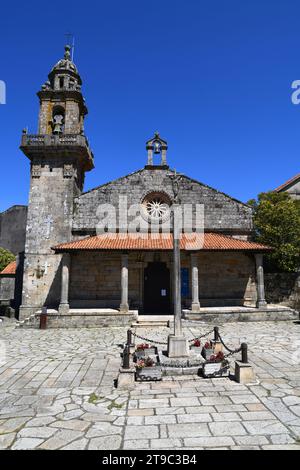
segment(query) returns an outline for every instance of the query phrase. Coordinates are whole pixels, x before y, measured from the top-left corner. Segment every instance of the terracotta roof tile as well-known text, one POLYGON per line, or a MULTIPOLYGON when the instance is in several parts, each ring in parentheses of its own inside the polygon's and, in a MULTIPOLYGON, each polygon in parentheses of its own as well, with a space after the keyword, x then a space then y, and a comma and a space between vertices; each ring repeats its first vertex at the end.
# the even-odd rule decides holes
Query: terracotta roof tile
POLYGON ((16 273, 16 269, 17 265, 16 261, 12 261, 0 272, 0 276, 1 275, 15 274, 16 273))
MULTIPOLYGON (((98 236, 94 236, 61 244, 53 247, 56 252, 90 250, 173 250, 172 236, 169 234, 104 234, 98 236)), ((215 251, 267 251, 271 249, 270 247, 257 243, 238 239, 220 234, 207 232, 203 235, 199 234, 183 234, 180 241, 181 250, 189 251, 194 250, 215 251)))

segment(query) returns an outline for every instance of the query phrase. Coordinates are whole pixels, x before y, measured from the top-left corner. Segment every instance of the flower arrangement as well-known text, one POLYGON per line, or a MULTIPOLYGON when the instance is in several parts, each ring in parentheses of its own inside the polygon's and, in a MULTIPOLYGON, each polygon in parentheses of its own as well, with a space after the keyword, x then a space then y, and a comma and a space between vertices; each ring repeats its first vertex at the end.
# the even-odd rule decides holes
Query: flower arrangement
POLYGON ((150 345, 146 343, 143 343, 136 346, 136 348, 137 351, 144 351, 146 349, 150 349, 150 345))
POLYGON ((222 362, 224 359, 224 353, 221 351, 220 351, 216 354, 214 354, 209 357, 209 361, 212 362, 222 362))
POLYGON ((148 358, 138 360, 136 364, 136 366, 139 370, 140 369, 147 367, 153 367, 155 365, 154 360, 149 357, 146 357, 148 358))

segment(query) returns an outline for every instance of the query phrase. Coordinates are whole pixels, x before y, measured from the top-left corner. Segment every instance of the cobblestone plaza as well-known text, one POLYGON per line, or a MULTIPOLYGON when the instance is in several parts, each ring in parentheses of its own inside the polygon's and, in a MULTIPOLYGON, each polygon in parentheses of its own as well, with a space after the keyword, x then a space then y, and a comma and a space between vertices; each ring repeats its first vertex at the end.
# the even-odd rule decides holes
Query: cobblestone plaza
MULTIPOLYGON (((261 322, 225 324, 219 328, 227 344, 235 347, 245 340, 249 347, 249 360, 255 368, 257 382, 253 385, 241 385, 228 378, 205 379, 195 376, 166 377, 159 383, 137 383, 132 391, 116 389, 115 385, 120 365, 121 346, 126 340, 125 328, 58 329, 52 330, 20 329, 6 319, 0 328, 1 349, 0 386, 0 449, 212 449, 300 449, 300 324, 296 322, 261 322)), ((165 342, 169 328, 138 328, 137 334, 165 342)), ((189 339, 210 329, 203 323, 196 325, 191 323, 183 328, 189 339)), ((235 361, 231 358, 232 367, 235 361)))

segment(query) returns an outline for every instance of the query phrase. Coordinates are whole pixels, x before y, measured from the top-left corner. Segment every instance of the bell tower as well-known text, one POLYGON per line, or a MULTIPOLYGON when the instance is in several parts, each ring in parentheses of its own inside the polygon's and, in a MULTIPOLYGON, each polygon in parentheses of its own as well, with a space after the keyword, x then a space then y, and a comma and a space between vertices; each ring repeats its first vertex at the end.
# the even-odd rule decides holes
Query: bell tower
POLYGON ((88 112, 81 90, 82 81, 76 66, 71 59, 70 46, 65 46, 64 57, 56 63, 49 74, 48 79, 37 94, 40 102, 38 133, 33 135, 23 131, 21 149, 30 161, 31 174, 25 248, 22 302, 20 309, 20 319, 25 318, 44 305, 56 308, 60 298, 60 257, 54 254, 51 248, 56 244, 71 240, 74 199, 82 192, 85 172, 94 168, 93 156, 84 133, 84 119, 88 112))

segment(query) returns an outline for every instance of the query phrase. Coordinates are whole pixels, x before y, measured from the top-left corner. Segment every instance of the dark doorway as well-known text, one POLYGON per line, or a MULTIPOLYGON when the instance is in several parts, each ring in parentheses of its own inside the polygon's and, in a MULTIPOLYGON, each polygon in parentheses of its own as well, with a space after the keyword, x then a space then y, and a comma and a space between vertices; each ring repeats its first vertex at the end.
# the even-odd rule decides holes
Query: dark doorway
POLYGON ((154 262, 149 264, 148 266, 144 271, 144 314, 170 314, 170 272, 165 263, 158 262, 154 262))

